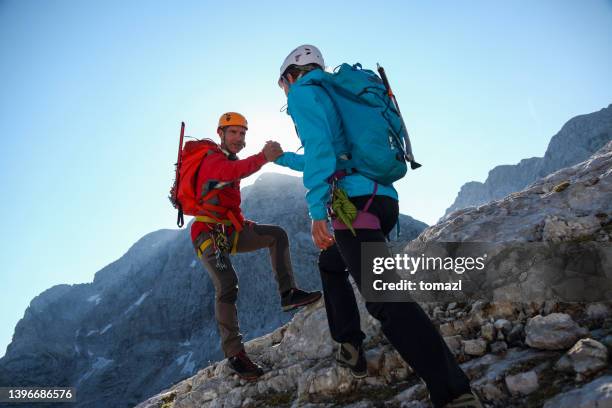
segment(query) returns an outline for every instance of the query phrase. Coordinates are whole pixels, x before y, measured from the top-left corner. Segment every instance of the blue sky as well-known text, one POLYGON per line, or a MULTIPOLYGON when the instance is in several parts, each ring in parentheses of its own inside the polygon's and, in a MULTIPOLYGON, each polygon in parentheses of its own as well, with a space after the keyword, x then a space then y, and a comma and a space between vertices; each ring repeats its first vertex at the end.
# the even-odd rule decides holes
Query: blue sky
MULTIPOLYGON (((443 214, 464 182, 475 180, 483 181, 492 167, 543 154, 549 140, 570 117, 602 109, 612 102, 612 2, 603 0, 443 1, 260 2, 158 1, 0 0, 0 177, 3 193, 0 208, 3 230, 0 240, 3 295, 0 299, 0 355, 4 354, 15 327, 33 296, 56 284, 90 282, 95 272, 122 255, 141 236, 159 228, 175 228, 175 214, 166 198, 172 180, 180 120, 187 121, 187 134, 213 138, 217 118, 223 111, 242 111, 250 122, 245 155, 258 152, 266 139, 277 139, 289 151, 299 147, 290 119, 279 111, 286 99, 276 84, 279 66, 289 50, 306 42, 320 47, 330 68, 344 62, 360 62, 369 68, 380 62, 387 70, 410 131, 416 156, 425 166, 398 183, 402 211, 431 224, 443 214)), ((263 171, 285 171, 276 165, 267 165, 263 171)))

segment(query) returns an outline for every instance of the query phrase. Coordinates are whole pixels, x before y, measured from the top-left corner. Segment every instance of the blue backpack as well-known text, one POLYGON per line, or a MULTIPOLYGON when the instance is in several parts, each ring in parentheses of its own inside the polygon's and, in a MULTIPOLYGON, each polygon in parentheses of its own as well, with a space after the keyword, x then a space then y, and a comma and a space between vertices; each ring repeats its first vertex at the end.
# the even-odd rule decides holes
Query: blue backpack
POLYGON ((361 68, 360 64, 351 65, 344 63, 332 74, 327 73, 308 82, 320 86, 326 90, 337 109, 342 121, 348 149, 351 155, 350 166, 365 176, 382 184, 389 185, 405 176, 407 169, 406 157, 412 157, 409 139, 401 117, 396 109, 382 80, 375 72, 361 68))

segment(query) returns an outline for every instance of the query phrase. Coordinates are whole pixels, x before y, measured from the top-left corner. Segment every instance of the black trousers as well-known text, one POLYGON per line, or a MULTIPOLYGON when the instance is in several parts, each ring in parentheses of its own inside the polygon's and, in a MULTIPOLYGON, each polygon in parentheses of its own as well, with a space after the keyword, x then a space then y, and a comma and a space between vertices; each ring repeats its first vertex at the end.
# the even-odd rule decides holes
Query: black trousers
MULTIPOLYGON (((457 396, 470 391, 469 379, 461 369, 442 337, 427 315, 416 302, 366 302, 367 311, 381 323, 383 333, 401 356, 425 382, 429 390, 431 400, 435 407, 441 407, 457 396)), ((349 342, 360 345, 366 336, 360 328, 360 318, 355 296, 348 278, 349 273, 361 291, 361 242, 384 242, 387 234, 391 231, 398 219, 399 210, 397 201, 387 196, 376 196, 367 212, 377 215, 381 222, 381 230, 356 230, 356 238, 349 230, 338 230, 334 233, 336 242, 331 248, 320 252, 319 265, 326 309, 331 335, 336 342, 349 342)), ((351 200, 359 209, 363 208, 369 196, 351 197, 351 200)))

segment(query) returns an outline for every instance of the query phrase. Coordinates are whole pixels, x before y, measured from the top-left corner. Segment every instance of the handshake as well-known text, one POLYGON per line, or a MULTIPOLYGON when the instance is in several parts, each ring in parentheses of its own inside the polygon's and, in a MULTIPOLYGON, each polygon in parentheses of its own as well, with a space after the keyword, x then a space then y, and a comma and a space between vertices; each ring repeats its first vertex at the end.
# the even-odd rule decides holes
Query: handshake
POLYGON ((274 141, 267 141, 262 151, 264 153, 265 157, 268 162, 274 161, 283 154, 283 151, 279 143, 274 141))

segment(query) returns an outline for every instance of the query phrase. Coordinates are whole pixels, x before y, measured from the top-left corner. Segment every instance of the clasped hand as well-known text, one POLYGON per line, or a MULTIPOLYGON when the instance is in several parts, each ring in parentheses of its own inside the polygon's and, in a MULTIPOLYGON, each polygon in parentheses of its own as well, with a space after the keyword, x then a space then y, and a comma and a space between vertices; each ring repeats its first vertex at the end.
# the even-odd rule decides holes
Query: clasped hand
POLYGON ((263 149, 262 150, 267 161, 274 161, 283 154, 283 151, 279 143, 274 141, 267 141, 263 149))

